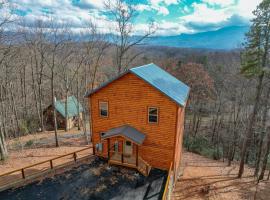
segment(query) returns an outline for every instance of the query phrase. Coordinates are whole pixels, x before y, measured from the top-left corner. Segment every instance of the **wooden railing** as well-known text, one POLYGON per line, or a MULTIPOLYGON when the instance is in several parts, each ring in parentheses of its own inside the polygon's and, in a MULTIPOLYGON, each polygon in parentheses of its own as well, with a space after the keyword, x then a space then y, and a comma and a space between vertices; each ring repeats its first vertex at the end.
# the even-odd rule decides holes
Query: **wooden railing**
POLYGON ((63 155, 50 159, 40 162, 11 171, 1 174, 0 175, 0 191, 2 191, 9 188, 28 180, 34 179, 40 176, 53 170, 55 170, 66 166, 69 164, 75 163, 93 155, 92 152, 92 148, 91 146, 63 155), (87 149, 89 152, 86 153, 87 149))
POLYGON ((141 173, 146 176, 148 176, 151 170, 151 166, 144 160, 143 160, 139 155, 137 160, 136 156, 132 155, 131 156, 123 153, 121 152, 110 151, 109 153, 110 157, 109 159, 109 163, 116 164, 124 166, 131 167, 136 169, 141 173))
POLYGON ((146 176, 148 176, 151 170, 151 168, 150 164, 149 164, 139 156, 138 159, 138 170, 143 174, 146 176))
POLYGON ((167 180, 166 181, 165 188, 163 193, 162 200, 170 200, 171 198, 172 191, 173 189, 174 181, 173 168, 172 170, 173 163, 171 163, 170 168, 168 172, 167 180))

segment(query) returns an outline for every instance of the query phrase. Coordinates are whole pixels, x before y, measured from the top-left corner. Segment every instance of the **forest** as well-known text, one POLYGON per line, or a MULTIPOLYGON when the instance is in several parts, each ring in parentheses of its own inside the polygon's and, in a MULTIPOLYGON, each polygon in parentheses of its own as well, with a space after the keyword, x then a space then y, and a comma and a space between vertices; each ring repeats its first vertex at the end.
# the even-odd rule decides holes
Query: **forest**
MULTIPOLYGON (((84 122, 88 120, 87 102, 84 96, 85 92, 94 88, 129 68, 153 62, 172 74, 190 86, 191 91, 186 111, 184 144, 187 150, 218 160, 222 159, 230 165, 234 161, 239 161, 239 179, 242 175, 244 170, 244 163, 254 167, 254 175, 258 180, 269 179, 270 173, 266 175, 266 171, 270 166, 269 156, 270 150, 270 76, 270 0, 264 0, 254 11, 255 18, 253 20, 245 41, 241 48, 228 51, 200 49, 191 49, 151 46, 147 45, 147 38, 151 37, 158 28, 153 22, 149 22, 149 26, 144 35, 132 38, 133 32, 131 21, 136 17, 136 10, 131 6, 123 10, 122 0, 115 3, 107 2, 106 7, 113 17, 116 23, 114 33, 109 36, 100 32, 97 25, 89 20, 84 33, 74 34, 68 25, 55 24, 54 19, 49 16, 44 19, 37 20, 31 25, 24 23, 23 17, 18 19, 11 14, 0 18, 0 160, 8 159, 8 150, 5 143, 9 139, 46 130, 43 117, 43 110, 50 105, 54 105, 54 99, 65 99, 73 94, 85 108, 84 122), (7 31, 15 23, 19 23, 21 27, 13 31, 7 31)), ((0 1, 0 11, 10 4, 6 1, 0 1)), ((58 147, 56 119, 55 121, 55 143, 58 147)))

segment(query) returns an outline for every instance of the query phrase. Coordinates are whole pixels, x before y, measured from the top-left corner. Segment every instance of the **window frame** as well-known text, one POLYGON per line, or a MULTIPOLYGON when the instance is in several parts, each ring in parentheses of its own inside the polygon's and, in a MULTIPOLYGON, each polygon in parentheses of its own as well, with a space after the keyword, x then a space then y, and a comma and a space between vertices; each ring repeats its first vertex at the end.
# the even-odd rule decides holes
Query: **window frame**
POLYGON ((98 106, 99 112, 99 116, 102 118, 108 118, 109 116, 109 102, 108 101, 100 100, 99 101, 98 106), (102 111, 101 106, 102 103, 106 103, 107 107, 107 115, 106 116, 101 114, 101 109, 102 111))
POLYGON ((148 124, 158 124, 159 122, 159 108, 155 106, 148 106, 147 109, 147 118, 148 124), (150 109, 156 109, 157 111, 157 116, 156 114, 157 120, 156 122, 152 122, 148 119, 150 119, 150 109))

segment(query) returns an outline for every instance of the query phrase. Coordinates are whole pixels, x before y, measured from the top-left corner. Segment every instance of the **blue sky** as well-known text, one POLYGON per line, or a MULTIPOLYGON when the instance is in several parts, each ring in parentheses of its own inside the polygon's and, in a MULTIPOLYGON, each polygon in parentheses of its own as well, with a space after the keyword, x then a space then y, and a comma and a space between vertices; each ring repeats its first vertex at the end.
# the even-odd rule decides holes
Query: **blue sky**
MULTIPOLYGON (((153 19, 158 26, 157 35, 177 35, 183 33, 194 33, 215 30, 229 26, 241 26, 249 24, 249 20, 253 17, 252 12, 261 1, 262 0, 133 0, 134 5, 138 13, 134 26, 135 34, 141 34, 146 30, 149 19, 153 19)), ((89 21, 96 23, 100 30, 100 31, 105 33, 113 30, 113 24, 105 13, 103 0, 10 0, 12 3, 12 7, 5 10, 7 12, 11 13, 18 18, 23 19, 26 23, 31 24, 37 19, 41 19, 48 20, 48 16, 52 17, 56 23, 63 24, 68 24, 74 32, 81 32, 85 29, 86 25, 89 21)))

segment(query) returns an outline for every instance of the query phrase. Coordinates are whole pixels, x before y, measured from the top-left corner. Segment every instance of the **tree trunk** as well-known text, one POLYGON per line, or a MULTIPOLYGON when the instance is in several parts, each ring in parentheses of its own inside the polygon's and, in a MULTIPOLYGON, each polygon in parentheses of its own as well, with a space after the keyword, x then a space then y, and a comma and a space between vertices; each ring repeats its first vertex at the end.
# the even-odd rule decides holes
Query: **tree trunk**
POLYGON ((264 103, 263 117, 262 121, 261 130, 261 135, 259 144, 258 149, 258 154, 256 160, 254 175, 255 176, 257 176, 259 171, 261 160, 261 156, 263 147, 263 143, 265 136, 266 129, 266 125, 268 110, 268 104, 270 96, 270 87, 267 91, 267 92, 264 103))
POLYGON ((66 90, 65 93, 65 131, 68 131, 69 130, 69 126, 68 113, 68 90, 66 90))
POLYGON ((268 158, 270 150, 270 128, 269 126, 267 130, 268 134, 267 141, 265 152, 262 163, 262 167, 260 175, 258 179, 258 180, 262 180, 264 177, 265 171, 267 166, 268 158))
POLYGON ((56 112, 55 103, 54 88, 54 73, 52 69, 51 76, 51 96, 52 100, 51 98, 53 109, 53 113, 54 123, 54 127, 55 139, 56 147, 59 147, 58 139, 57 126, 57 121, 56 112))
POLYGON ((251 114, 247 130, 246 136, 244 139, 242 147, 241 157, 239 169, 238 176, 238 178, 241 178, 244 172, 244 168, 245 160, 247 152, 248 144, 251 138, 253 131, 253 127, 256 117, 257 114, 260 101, 262 89, 263 83, 264 73, 262 73, 259 77, 256 92, 256 96, 254 105, 253 110, 251 114))

